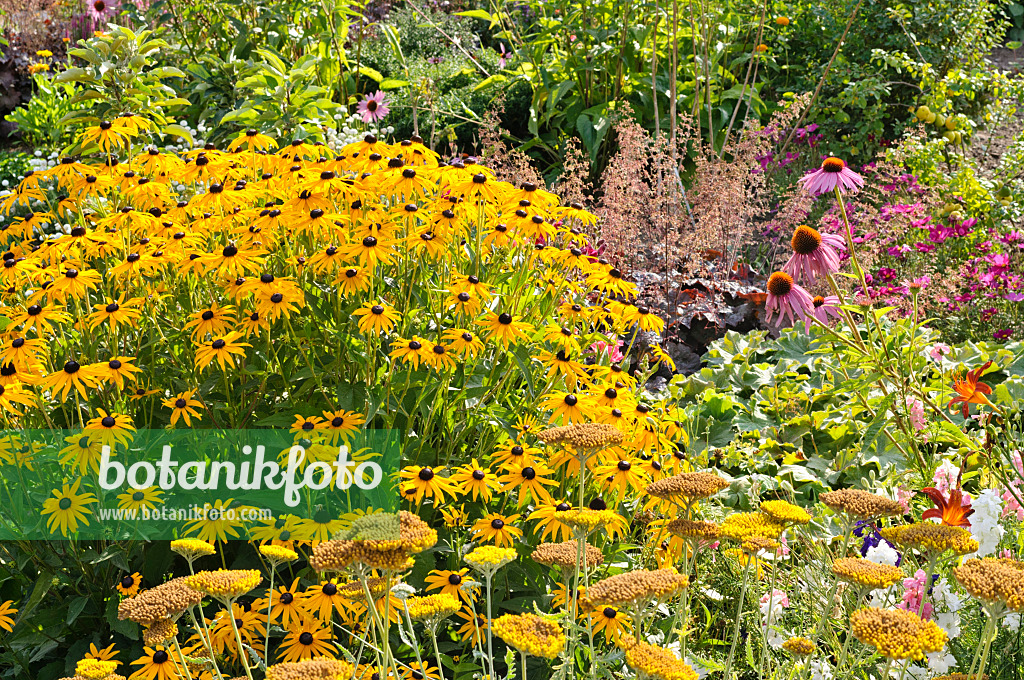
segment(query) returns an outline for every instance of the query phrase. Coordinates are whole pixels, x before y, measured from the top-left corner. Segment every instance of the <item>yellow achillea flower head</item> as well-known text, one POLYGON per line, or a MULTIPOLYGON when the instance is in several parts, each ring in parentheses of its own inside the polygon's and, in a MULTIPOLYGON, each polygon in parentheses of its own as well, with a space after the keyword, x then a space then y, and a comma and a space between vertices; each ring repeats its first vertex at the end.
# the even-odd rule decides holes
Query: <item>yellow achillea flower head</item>
POLYGON ((495 571, 505 565, 515 560, 517 556, 515 549, 509 548, 502 548, 487 545, 476 548, 464 557, 465 562, 478 571, 484 572, 495 571))
POLYGON ((231 599, 236 598, 252 590, 262 581, 262 576, 258 570, 230 570, 220 569, 216 571, 202 571, 186 578, 187 585, 195 590, 219 599, 231 599))
POLYGON ((885 527, 880 530, 881 536, 888 541, 905 548, 913 548, 923 551, 933 551, 940 554, 950 551, 962 555, 973 553, 977 551, 979 547, 978 542, 972 538, 970 531, 964 528, 938 524, 930 522, 921 522, 913 524, 893 527, 885 527))
POLYGON ((273 563, 280 563, 293 561, 298 559, 298 555, 295 551, 279 545, 264 545, 259 548, 260 553, 266 557, 273 563))
POLYGON ((94 659, 83 659, 76 664, 76 675, 89 680, 101 680, 112 674, 119 664, 115 661, 106 661, 94 659))
POLYGON ((788 639, 783 643, 782 648, 796 656, 810 656, 815 652, 816 648, 815 644, 810 640, 804 637, 796 636, 788 639))
POLYGON ((215 553, 215 549, 213 545, 203 540, 187 538, 188 539, 171 540, 170 547, 172 551, 186 558, 186 560, 191 561, 199 557, 211 555, 215 553))
POLYGON ((676 657, 671 650, 644 642, 637 642, 630 638, 624 638, 626 664, 642 677, 652 678, 656 680, 697 680, 698 676, 691 666, 676 657))
POLYGON ((422 621, 436 617, 445 618, 458 612, 461 608, 461 603, 458 598, 448 593, 439 593, 410 598, 405 601, 412 621, 422 621))
POLYGON ((611 605, 616 606, 641 601, 665 599, 687 588, 689 584, 688 577, 679 573, 673 568, 652 570, 639 570, 611 576, 600 581, 590 588, 583 599, 591 606, 611 605))
POLYGON ((797 524, 801 525, 809 523, 811 519, 811 515, 801 508, 786 501, 780 500, 769 500, 761 502, 760 507, 762 512, 774 521, 781 524, 797 524))
POLYGON ((832 565, 833 574, 841 579, 873 589, 886 588, 903 579, 904 575, 902 569, 894 566, 880 564, 861 558, 842 558, 834 561, 832 565))
POLYGON ((566 640, 561 625, 554 621, 530 613, 506 614, 492 621, 491 631, 510 646, 527 655, 550 659, 555 658, 564 648, 566 640))
POLYGON ((1015 560, 986 558, 986 559, 969 559, 962 565, 954 569, 954 575, 957 580, 974 598, 987 605, 1001 605, 1018 612, 1024 611, 1024 564, 1015 560))
POLYGON ((763 513, 750 512, 752 513, 737 513, 727 517, 720 526, 720 536, 741 542, 754 536, 777 539, 785 528, 763 513))
POLYGON ((875 608, 864 608, 851 614, 851 631, 862 643, 875 647, 879 654, 895 660, 913 659, 917 661, 923 660, 926 654, 942 650, 948 639, 946 634, 935 622, 922 620, 916 613, 905 610, 886 610, 875 608))

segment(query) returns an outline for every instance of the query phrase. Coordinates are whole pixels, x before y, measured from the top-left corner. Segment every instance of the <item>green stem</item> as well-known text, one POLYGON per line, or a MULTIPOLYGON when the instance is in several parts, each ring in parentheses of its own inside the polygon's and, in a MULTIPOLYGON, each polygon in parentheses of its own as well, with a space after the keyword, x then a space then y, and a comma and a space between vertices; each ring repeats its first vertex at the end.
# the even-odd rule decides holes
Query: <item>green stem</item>
POLYGON ((748 555, 746 564, 744 568, 743 578, 736 611, 736 619, 729 653, 723 675, 723 680, 729 680, 731 677, 731 670, 739 637, 745 596, 748 583, 750 568, 756 557, 752 555, 748 555))

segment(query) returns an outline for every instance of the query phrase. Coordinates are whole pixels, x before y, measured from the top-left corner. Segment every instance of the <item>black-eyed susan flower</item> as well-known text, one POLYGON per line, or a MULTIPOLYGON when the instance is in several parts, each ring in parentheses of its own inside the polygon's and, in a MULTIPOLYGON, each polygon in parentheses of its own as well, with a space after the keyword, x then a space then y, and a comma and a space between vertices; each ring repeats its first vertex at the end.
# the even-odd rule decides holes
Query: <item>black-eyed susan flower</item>
POLYGON ((400 313, 392 306, 382 302, 366 302, 352 314, 358 318, 358 329, 365 335, 385 333, 389 333, 401 319, 400 313))
POLYGON ((447 343, 447 349, 451 352, 462 354, 473 359, 484 349, 484 343, 480 338, 466 329, 455 328, 445 330, 442 334, 442 339, 447 343))
POLYGON ((177 663, 172 659, 169 649, 161 645, 154 647, 145 646, 142 656, 130 663, 141 667, 131 676, 140 680, 179 680, 180 676, 177 670, 177 663))
POLYGON ((139 512, 144 508, 151 510, 158 504, 163 503, 162 495, 164 491, 157 486, 153 486, 142 489, 131 489, 117 496, 119 508, 139 512))
POLYGON ((76 300, 83 299, 88 291, 96 289, 102 281, 102 275, 97 271, 89 269, 79 269, 75 267, 66 267, 54 276, 53 282, 48 289, 48 293, 54 299, 62 302, 69 298, 76 300))
POLYGON ((364 266, 371 270, 379 264, 388 265, 393 264, 396 253, 393 247, 394 241, 374 236, 366 236, 359 241, 344 246, 343 255, 347 258, 357 260, 359 264, 364 266))
POLYGON ((251 347, 248 343, 237 341, 241 336, 239 332, 232 331, 223 336, 199 345, 196 350, 196 367, 203 371, 215 358, 222 371, 235 366, 235 356, 245 356, 245 347, 251 347))
POLYGON ((455 492, 451 479, 440 475, 432 467, 408 466, 401 470, 400 475, 403 487, 416 489, 411 498, 415 503, 419 503, 425 498, 436 498, 436 503, 444 502, 447 496, 453 496, 455 492))
POLYGON ((563 348, 555 352, 542 351, 534 358, 547 368, 546 378, 550 381, 554 381, 556 377, 561 377, 563 383, 567 389, 575 391, 581 382, 589 383, 589 377, 583 364, 573 359, 567 350, 563 348))
POLYGON ((389 353, 390 358, 399 359, 410 364, 413 369, 418 368, 421 362, 427 363, 433 348, 433 343, 419 336, 415 336, 408 340, 400 338, 394 340, 391 344, 391 350, 389 353))
POLYGON ((489 311, 485 313, 483 317, 478 323, 486 329, 486 341, 494 340, 502 347, 529 339, 526 334, 533 331, 533 325, 522 321, 517 321, 513 315, 506 313, 498 313, 489 311))
POLYGON ((342 613, 347 604, 347 600, 339 590, 337 578, 309 586, 304 592, 303 607, 320 621, 330 621, 332 609, 342 613))
POLYGON ((294 627, 299 626, 310 617, 309 612, 303 608, 305 593, 299 591, 299 578, 295 578, 289 586, 281 585, 271 592, 269 621, 279 623, 283 627, 290 630, 294 627))
POLYGON ((606 641, 614 643, 619 641, 624 633, 629 633, 631 629, 630 617, 627 612, 611 606, 598 607, 589 614, 595 634, 604 633, 606 641))
POLYGON ((93 305, 95 312, 89 315, 88 320, 91 329, 94 329, 107 322, 112 330, 116 330, 119 325, 131 326, 137 323, 141 317, 140 300, 136 298, 126 301, 124 292, 115 299, 107 298, 105 302, 98 303, 93 305))
POLYGON ((498 547, 511 546, 517 538, 522 538, 522 530, 512 524, 521 517, 517 514, 505 516, 499 513, 490 513, 473 524, 472 533, 474 540, 492 542, 498 547))
POLYGON ((61 464, 67 465, 76 470, 79 474, 84 474, 88 469, 98 473, 102 452, 102 444, 97 436, 83 433, 66 436, 64 440, 67 445, 60 450, 60 460, 61 464))
POLYGON ((351 295, 369 290, 372 280, 371 272, 367 268, 349 265, 340 269, 336 278, 336 283, 340 291, 346 295, 351 295))
POLYGON ((502 485, 502 491, 518 490, 519 506, 529 501, 536 503, 550 502, 551 496, 545 486, 557 486, 557 481, 550 477, 555 473, 544 464, 537 462, 530 465, 514 465, 506 468, 507 473, 498 479, 502 485))
POLYGON ((468 603, 472 601, 472 594, 462 587, 463 582, 468 578, 469 571, 468 567, 453 571, 449 570, 431 570, 425 578, 425 586, 427 591, 439 591, 443 594, 458 598, 468 603))
POLYGON ((623 457, 607 464, 597 466, 594 471, 602 489, 616 494, 621 497, 630 492, 641 492, 647 484, 647 480, 638 461, 627 457, 623 457))
POLYGON ((457 493, 464 496, 469 496, 475 501, 479 500, 485 503, 489 502, 493 492, 500 490, 500 483, 494 473, 478 463, 474 457, 469 464, 456 468, 450 478, 457 493))
POLYGON ((542 407, 552 411, 550 422, 560 421, 564 424, 581 423, 591 418, 596 411, 590 401, 590 397, 584 394, 576 394, 569 392, 555 391, 542 398, 542 407))
POLYGON ((449 370, 455 370, 456 364, 455 353, 443 344, 434 344, 431 348, 431 352, 426 356, 425 363, 435 370, 441 372, 449 370))
POLYGON ((471 643, 476 645, 485 644, 486 640, 487 631, 489 627, 487 618, 478 614, 474 615, 469 609, 464 609, 456 614, 456 618, 462 622, 455 632, 459 636, 463 643, 471 643))
POLYGON ((113 449, 116 443, 126 447, 130 441, 135 430, 131 417, 125 414, 109 413, 100 408, 97 417, 86 422, 85 433, 91 437, 95 437, 103 444, 109 446, 113 449))
POLYGON ((106 361, 102 361, 88 366, 100 383, 114 384, 121 390, 125 389, 125 383, 130 382, 135 382, 138 374, 143 371, 135 365, 136 357, 116 356, 106 361))
POLYGON ((90 367, 83 366, 74 360, 68 360, 61 369, 44 377, 39 383, 40 387, 49 390, 62 401, 66 398, 69 391, 74 388, 83 399, 88 399, 88 389, 96 387, 99 380, 90 367))
POLYGON ((553 499, 546 503, 538 504, 530 514, 527 519, 538 523, 533 532, 539 535, 541 542, 549 538, 555 541, 566 541, 574 537, 572 527, 560 521, 559 515, 572 509, 572 505, 563 499, 553 499))
POLYGON ((55 332, 55 325, 68 323, 71 319, 70 315, 54 306, 34 304, 19 310, 11 316, 11 326, 21 326, 23 330, 35 329, 39 335, 55 332))
POLYGON ((230 143, 227 150, 230 152, 235 152, 243 149, 251 151, 259 149, 266 150, 273 150, 278 148, 277 142, 272 138, 266 135, 262 134, 256 129, 249 129, 230 143))
POLYGON ((64 483, 59 491, 54 489, 51 497, 44 501, 42 514, 47 516, 47 527, 50 532, 55 534, 57 530, 65 537, 78 531, 79 522, 85 527, 89 524, 87 516, 93 513, 87 506, 98 501, 92 493, 78 493, 82 479, 77 479, 71 484, 64 483))
POLYGON ((219 336, 228 332, 235 325, 235 309, 232 305, 221 306, 216 301, 207 308, 190 314, 189 319, 183 326, 183 330, 190 331, 192 336, 193 340, 206 337, 208 335, 219 336))
POLYGON ((200 413, 194 409, 202 407, 202 402, 193 398, 194 391, 186 391, 178 394, 170 398, 162 400, 162 404, 166 407, 172 410, 170 418, 170 425, 174 426, 179 419, 184 419, 186 426, 191 426, 191 418, 201 418, 200 413))
POLYGON ((137 571, 129 575, 126 575, 118 580, 115 585, 117 592, 126 597, 132 597, 138 593, 141 583, 141 576, 137 571))
POLYGON ((18 382, 13 382, 6 385, 0 385, 0 409, 3 413, 18 416, 23 415, 19 407, 32 406, 36 404, 36 399, 33 393, 28 390, 18 382))

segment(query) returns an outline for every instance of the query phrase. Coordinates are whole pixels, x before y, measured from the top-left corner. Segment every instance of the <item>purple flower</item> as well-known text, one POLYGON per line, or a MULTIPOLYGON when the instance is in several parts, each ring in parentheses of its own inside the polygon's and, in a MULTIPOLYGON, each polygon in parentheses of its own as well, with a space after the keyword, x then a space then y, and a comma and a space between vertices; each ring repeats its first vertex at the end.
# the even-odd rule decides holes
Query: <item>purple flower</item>
POLYGON ((378 122, 388 115, 390 110, 385 101, 385 93, 378 91, 370 95, 366 95, 359 103, 357 107, 357 112, 365 123, 378 122))
POLYGON ((1014 330, 1007 328, 993 332, 993 336, 995 340, 1003 340, 1007 339, 1012 336, 1014 330))
POLYGON ((513 55, 511 51, 507 51, 503 43, 499 43, 499 51, 498 49, 499 58, 497 63, 499 68, 505 68, 507 62, 513 55))
POLYGON ((799 184, 803 185, 804 189, 816 197, 837 189, 843 194, 846 190, 855 191, 864 185, 864 180, 862 176, 848 168, 843 160, 833 157, 828 157, 823 161, 820 169, 809 173, 798 180, 799 184))
POLYGON ((842 237, 832 234, 823 234, 812 228, 801 224, 794 231, 791 241, 793 254, 782 270, 795 278, 803 278, 812 283, 817 276, 825 276, 839 271, 841 254, 846 251, 842 237))
POLYGON ((767 281, 766 320, 770 321, 777 312, 781 319, 788 319, 795 324, 797 319, 806 320, 806 316, 813 310, 813 300, 810 294, 803 288, 794 282, 793 278, 785 272, 774 272, 767 281))

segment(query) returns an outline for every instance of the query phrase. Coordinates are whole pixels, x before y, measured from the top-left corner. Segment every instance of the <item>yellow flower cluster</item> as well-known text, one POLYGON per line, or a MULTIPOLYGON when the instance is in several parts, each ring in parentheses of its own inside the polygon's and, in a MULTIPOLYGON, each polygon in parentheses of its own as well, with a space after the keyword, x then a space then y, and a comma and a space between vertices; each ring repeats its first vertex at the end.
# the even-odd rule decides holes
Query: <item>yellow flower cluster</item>
POLYGON ((774 521, 765 514, 757 512, 735 513, 727 517, 720 526, 720 536, 741 542, 749 538, 757 536, 776 539, 780 537, 784 529, 782 525, 774 521))
POLYGON ((863 643, 875 647, 879 654, 895 660, 913 659, 917 661, 923 660, 927 653, 938 652, 946 645, 947 634, 935 622, 922 620, 916 613, 904 610, 887 610, 876 608, 864 608, 853 613, 850 618, 851 628, 855 637, 863 643))
POLYGON ((601 526, 615 522, 618 516, 614 511, 608 510, 597 510, 589 508, 584 508, 580 509, 571 509, 559 513, 558 520, 567 526, 584 530, 588 533, 601 526))
POLYGON ((703 472, 684 473, 656 481, 647 486, 647 493, 658 498, 669 499, 675 498, 696 499, 707 498, 728 487, 730 483, 713 473, 703 472))
POLYGON ((491 631, 510 646, 527 655, 549 659, 553 659, 564 649, 566 641, 562 627, 558 623, 530 613, 506 614, 492 621, 491 631))
POLYGON ((677 518, 668 523, 666 527, 669 532, 675 535, 686 538, 699 538, 707 540, 713 540, 718 538, 720 534, 720 526, 711 522, 690 520, 683 518, 677 518))
POLYGON ((582 563, 588 569, 593 568, 603 562, 603 553, 597 548, 585 542, 581 551, 578 541, 566 541, 558 543, 542 543, 531 553, 531 558, 537 563, 549 566, 556 565, 565 568, 574 568, 582 563))
POLYGON ((781 544, 774 539, 761 536, 752 536, 743 540, 741 544, 742 551, 750 555, 756 555, 762 552, 770 553, 774 555, 781 544))
POLYGON ((368 535, 376 538, 336 539, 320 543, 314 547, 310 562, 315 569, 323 571, 339 571, 354 563, 362 563, 372 568, 399 571, 411 566, 410 555, 419 553, 437 543, 437 532, 416 515, 402 510, 396 518, 392 515, 380 513, 359 518, 364 521, 354 528, 356 533, 347 535, 368 535))
POLYGON ((515 549, 509 548, 500 548, 496 546, 486 545, 476 548, 464 557, 465 562, 475 569, 482 572, 494 571, 515 560, 517 556, 515 549))
POLYGON ((328 658, 317 658, 295 662, 281 663, 267 667, 266 680, 337 680, 350 678, 353 668, 350 663, 328 658))
POLYGON ((1016 612, 1024 611, 1024 563, 1015 560, 986 558, 987 559, 970 559, 954 570, 954 575, 958 582, 976 599, 987 604, 1000 604, 1016 612))
POLYGON ((258 570, 232 570, 220 569, 216 571, 200 571, 193 575, 185 577, 187 585, 197 591, 219 599, 233 599, 251 591, 262 581, 263 577, 258 570))
POLYGON ((115 661, 103 660, 87 658, 80 661, 76 664, 76 675, 89 680, 101 680, 110 676, 119 664, 115 661))
POLYGON ((298 559, 298 555, 294 550, 278 545, 268 544, 259 547, 259 552, 265 556, 273 563, 280 563, 293 561, 298 559))
POLYGON ((781 524, 786 524, 803 525, 809 523, 812 519, 810 514, 800 507, 783 500, 767 500, 760 503, 760 510, 771 519, 781 524))
POLYGON ((548 444, 563 443, 567 444, 578 450, 590 450, 621 443, 623 439, 622 432, 613 425, 598 423, 581 423, 547 429, 538 433, 538 438, 548 444))
POLYGON ((880 532, 881 536, 890 542, 905 548, 912 548, 922 551, 930 551, 940 554, 950 551, 960 555, 970 554, 977 551, 979 547, 978 542, 972 538, 970 531, 961 527, 956 527, 928 522, 919 522, 914 524, 882 528, 880 532))
POLYGON ((461 609, 460 600, 454 595, 447 593, 440 593, 410 598, 406 601, 410 616, 415 621, 420 621, 437 617, 445 617, 453 615, 461 609))
POLYGON ((860 519, 869 519, 886 516, 896 516, 904 514, 903 506, 897 501, 879 495, 856 489, 843 489, 836 491, 828 492, 820 494, 819 500, 828 507, 836 511, 841 511, 860 519))
POLYGON ((637 642, 625 637, 625 660, 628 666, 638 673, 639 677, 646 677, 658 680, 697 680, 698 676, 691 666, 678 658, 668 649, 644 642, 637 642))
POLYGON ((687 576, 680 574, 673 568, 652 570, 637 570, 608 577, 598 582, 589 589, 585 598, 589 606, 620 605, 646 600, 660 600, 671 596, 687 588, 689 584, 687 576))
POLYGON ((796 656, 810 656, 815 652, 816 648, 815 644, 810 640, 804 637, 796 636, 788 639, 783 643, 782 648, 796 656))
POLYGON ((118 618, 122 620, 128 619, 143 625, 151 625, 163 619, 174 618, 190 607, 200 603, 202 599, 202 594, 189 586, 187 582, 188 577, 178 577, 153 588, 140 592, 137 596, 123 599, 118 606, 118 618))
POLYGON ((191 561, 199 557, 211 555, 215 553, 215 548, 212 544, 202 540, 189 538, 185 538, 171 541, 170 546, 171 550, 191 561))
POLYGON ((154 646, 165 643, 176 636, 178 632, 178 626, 170 619, 161 619, 149 625, 143 632, 143 641, 146 646, 154 646))
POLYGON ((841 579, 874 589, 886 588, 901 580, 904 575, 902 570, 898 567, 876 563, 862 558, 841 558, 834 561, 832 565, 832 572, 841 579))

